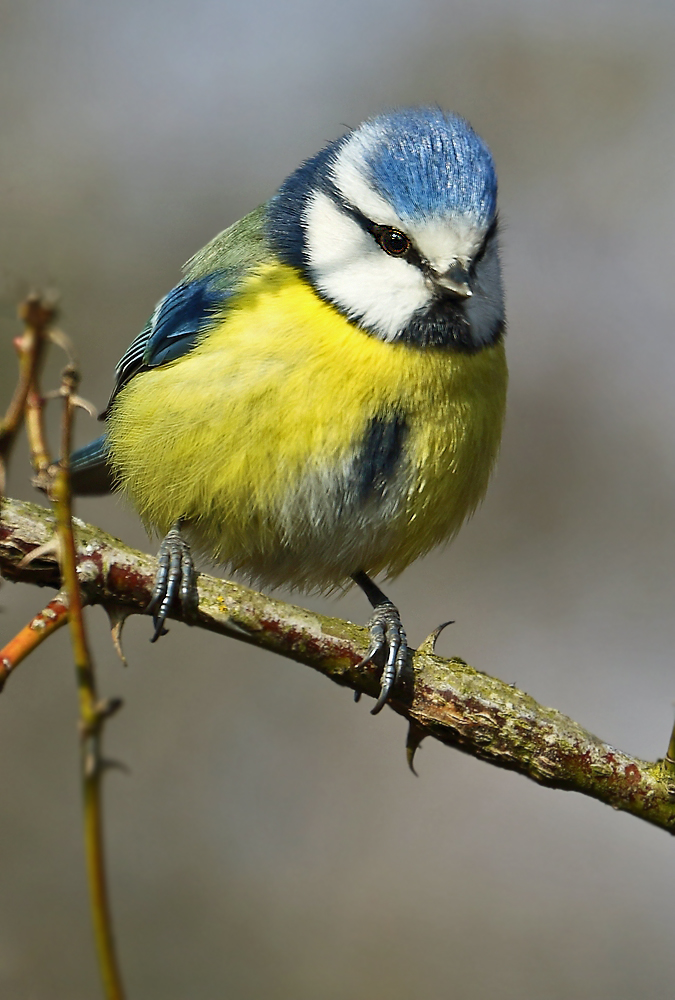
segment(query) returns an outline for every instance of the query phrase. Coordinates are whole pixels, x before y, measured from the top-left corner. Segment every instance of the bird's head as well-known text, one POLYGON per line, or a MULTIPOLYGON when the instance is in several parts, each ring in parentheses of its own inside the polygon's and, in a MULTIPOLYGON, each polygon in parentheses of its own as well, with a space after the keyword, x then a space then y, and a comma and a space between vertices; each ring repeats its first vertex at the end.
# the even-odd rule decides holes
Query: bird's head
POLYGON ((299 269, 319 294, 366 331, 386 341, 474 351, 497 341, 504 332, 504 313, 497 240, 497 179, 489 150, 464 119, 437 109, 413 109, 393 112, 369 120, 301 165, 284 183, 269 205, 268 232, 271 244, 282 259, 299 269))

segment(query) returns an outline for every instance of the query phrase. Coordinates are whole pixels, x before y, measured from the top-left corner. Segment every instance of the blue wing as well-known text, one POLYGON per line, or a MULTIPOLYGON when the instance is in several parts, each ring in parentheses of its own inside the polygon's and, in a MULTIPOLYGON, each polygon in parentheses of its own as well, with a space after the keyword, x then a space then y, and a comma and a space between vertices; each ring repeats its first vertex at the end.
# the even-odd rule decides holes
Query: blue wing
POLYGON ((221 271, 202 278, 184 281, 169 292, 157 305, 150 321, 132 343, 116 367, 114 388, 107 406, 100 419, 105 419, 116 396, 136 374, 177 359, 190 351, 197 343, 200 335, 210 324, 214 316, 221 313, 232 293, 225 276, 221 271))
MULTIPOLYGON (((200 335, 210 325, 215 314, 220 314, 232 293, 223 279, 223 274, 219 273, 195 280, 182 282, 159 302, 150 321, 133 342, 117 365, 115 385, 107 406, 99 419, 105 419, 116 396, 128 383, 138 373, 173 361, 187 353, 196 345, 200 335)), ((77 495, 101 495, 114 490, 114 476, 110 466, 106 435, 97 439, 71 455, 71 475, 73 492, 77 495)))
MULTIPOLYGON (((188 262, 186 278, 158 303, 150 320, 125 353, 116 367, 114 387, 106 408, 98 419, 106 419, 116 397, 137 374, 171 362, 190 352, 217 316, 221 316, 251 270, 267 256, 265 233, 265 206, 262 206, 220 234, 188 262)), ((78 494, 100 494, 112 491, 115 485, 105 434, 95 441, 73 453, 71 463, 74 492, 78 494)))

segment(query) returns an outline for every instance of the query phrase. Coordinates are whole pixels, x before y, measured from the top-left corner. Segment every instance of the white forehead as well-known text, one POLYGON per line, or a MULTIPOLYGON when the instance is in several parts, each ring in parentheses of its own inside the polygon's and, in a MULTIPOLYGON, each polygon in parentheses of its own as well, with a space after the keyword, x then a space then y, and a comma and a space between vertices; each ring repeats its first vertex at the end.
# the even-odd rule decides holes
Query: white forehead
POLYGON ((370 180, 366 163, 368 154, 377 139, 377 129, 365 125, 348 139, 340 149, 331 170, 332 179, 338 192, 347 203, 357 209, 372 222, 401 230, 409 236, 422 256, 438 271, 444 271, 456 260, 467 265, 481 246, 487 228, 480 225, 473 215, 456 213, 430 217, 424 220, 402 220, 391 205, 375 188, 370 180))
POLYGON ((338 191, 347 203, 359 209, 366 217, 379 224, 402 228, 402 222, 393 208, 376 190, 368 178, 369 173, 366 163, 366 158, 375 141, 375 137, 367 126, 363 126, 358 132, 353 134, 341 147, 331 169, 332 179, 338 191))

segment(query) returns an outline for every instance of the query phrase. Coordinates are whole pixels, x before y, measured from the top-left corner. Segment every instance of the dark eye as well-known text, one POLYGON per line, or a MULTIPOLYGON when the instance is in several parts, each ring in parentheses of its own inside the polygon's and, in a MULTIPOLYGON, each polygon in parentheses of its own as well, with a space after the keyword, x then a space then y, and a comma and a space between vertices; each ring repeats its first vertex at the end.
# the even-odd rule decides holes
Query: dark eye
POLYGON ((409 251, 411 244, 407 236, 402 232, 393 228, 381 226, 377 228, 374 233, 375 238, 381 247, 390 255, 396 257, 400 257, 404 255, 409 251))

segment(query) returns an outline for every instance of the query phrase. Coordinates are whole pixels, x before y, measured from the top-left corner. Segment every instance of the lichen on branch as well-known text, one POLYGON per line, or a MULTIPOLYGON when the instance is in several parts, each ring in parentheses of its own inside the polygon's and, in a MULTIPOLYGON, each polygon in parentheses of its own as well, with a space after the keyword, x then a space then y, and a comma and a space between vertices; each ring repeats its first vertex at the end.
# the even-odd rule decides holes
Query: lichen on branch
MULTIPOLYGON (((492 764, 518 772, 546 786, 580 792, 675 833, 675 765, 667 758, 653 763, 634 758, 601 741, 563 714, 538 704, 533 698, 500 680, 477 671, 459 659, 445 659, 433 654, 433 637, 411 655, 409 676, 389 705, 408 720, 410 757, 423 738, 432 737, 492 764)), ((269 650, 313 668, 339 684, 373 697, 378 694, 378 666, 358 666, 368 646, 368 630, 336 618, 319 615, 232 583, 202 574, 198 578, 199 610, 189 623, 269 650)), ((78 554, 78 575, 86 604, 102 604, 117 624, 128 614, 142 613, 151 596, 157 560, 128 546, 99 529, 74 519, 78 554)), ((47 543, 54 533, 53 514, 39 506, 6 499, 0 514, 0 573, 9 580, 59 588, 59 566, 47 547, 36 559, 21 566, 26 555, 47 543)), ((178 608, 171 617, 182 619, 178 608)))

